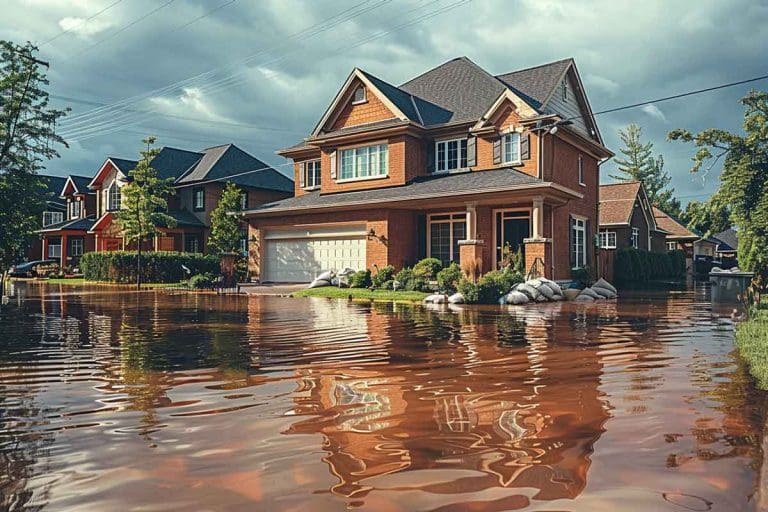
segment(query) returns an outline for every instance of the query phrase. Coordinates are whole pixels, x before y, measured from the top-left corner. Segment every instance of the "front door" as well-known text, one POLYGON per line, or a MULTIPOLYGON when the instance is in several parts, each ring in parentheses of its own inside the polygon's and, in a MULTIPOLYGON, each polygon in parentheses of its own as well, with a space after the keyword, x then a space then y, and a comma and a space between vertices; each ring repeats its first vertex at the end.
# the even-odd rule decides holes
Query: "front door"
POLYGON ((500 267, 504 259, 505 248, 507 245, 510 252, 515 253, 519 250, 524 254, 524 240, 530 237, 530 214, 528 210, 503 210, 495 212, 495 232, 496 268, 500 267))

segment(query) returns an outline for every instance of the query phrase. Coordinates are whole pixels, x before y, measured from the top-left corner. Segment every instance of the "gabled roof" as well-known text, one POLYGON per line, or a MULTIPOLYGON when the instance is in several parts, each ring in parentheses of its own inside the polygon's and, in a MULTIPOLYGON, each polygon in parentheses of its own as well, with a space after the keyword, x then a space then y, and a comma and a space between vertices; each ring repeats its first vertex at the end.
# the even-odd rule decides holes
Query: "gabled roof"
POLYGON ((95 222, 95 216, 90 216, 85 218, 72 219, 63 221, 63 222, 50 225, 38 231, 48 233, 63 230, 85 231, 89 231, 95 222))
POLYGON ((46 200, 49 204, 58 205, 62 205, 66 203, 60 198, 60 194, 66 182, 67 178, 58 176, 46 175, 39 175, 39 177, 45 186, 46 200))
POLYGON ((205 224, 201 221, 192 213, 186 210, 174 210, 166 212, 166 214, 175 219, 178 227, 205 227, 205 224))
POLYGON ((112 162, 115 167, 127 176, 127 174, 135 168, 138 163, 137 161, 113 157, 108 157, 108 160, 112 162))
POLYGON ((653 209, 654 217, 659 227, 669 233, 667 237, 671 239, 684 239, 697 240, 701 238, 700 236, 684 226, 681 222, 654 206, 653 209))
POLYGON ((91 180, 89 177, 73 175, 69 175, 66 180, 64 186, 59 191, 58 195, 63 197, 70 193, 75 194, 89 194, 94 193, 88 187, 91 180))
POLYGON ((541 108, 552 95, 555 89, 563 78, 567 70, 574 63, 572 58, 556 61, 495 76, 514 91, 531 102, 534 108, 541 108))
POLYGON ((158 177, 162 179, 172 178, 176 180, 189 171, 194 165, 200 161, 203 156, 202 153, 170 147, 163 147, 157 155, 150 161, 150 166, 157 170, 158 177))
POLYGON ((599 225, 627 225, 630 223, 635 204, 641 188, 641 182, 628 182, 600 185, 600 198, 599 225))
POLYGON ((734 229, 730 228, 714 235, 710 237, 718 241, 717 252, 736 252, 738 249, 738 233, 734 229))

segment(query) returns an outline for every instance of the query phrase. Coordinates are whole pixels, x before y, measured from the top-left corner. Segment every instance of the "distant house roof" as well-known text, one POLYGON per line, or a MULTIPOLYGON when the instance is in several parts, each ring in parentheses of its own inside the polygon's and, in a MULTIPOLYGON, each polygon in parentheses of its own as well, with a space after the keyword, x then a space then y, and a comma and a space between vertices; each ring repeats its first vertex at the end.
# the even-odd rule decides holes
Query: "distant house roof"
POLYGON ((112 161, 112 162, 123 174, 127 175, 130 171, 134 169, 138 163, 137 161, 112 157, 108 157, 108 160, 112 161))
POLYGON ((89 194, 93 193, 88 186, 91 180, 89 177, 74 175, 69 175, 65 180, 64 185, 59 189, 58 194, 62 198, 69 193, 80 194, 89 194), (68 191, 71 187, 71 192, 68 191))
POLYGON ((730 228, 729 229, 713 235, 709 238, 715 239, 718 243, 717 252, 737 252, 738 248, 738 233, 734 229, 730 228))
POLYGON ((59 196, 66 182, 67 178, 58 176, 46 175, 38 175, 44 184, 47 203, 51 206, 55 206, 58 207, 66 205, 65 201, 59 196))
POLYGON ((86 231, 90 230, 96 220, 94 216, 89 216, 89 217, 63 221, 63 222, 50 225, 38 231, 48 233, 63 230, 86 231))
POLYGON ((656 207, 653 207, 654 217, 659 227, 668 232, 667 238, 674 239, 680 239, 697 240, 701 238, 700 236, 686 227, 679 221, 656 207))
POLYGON ((600 206, 599 225, 629 225, 641 186, 640 182, 627 182, 602 185, 600 187, 600 206))
POLYGON ((168 211, 167 214, 176 220, 177 226, 182 227, 205 227, 205 224, 196 216, 192 213, 186 210, 177 210, 175 211, 168 211))

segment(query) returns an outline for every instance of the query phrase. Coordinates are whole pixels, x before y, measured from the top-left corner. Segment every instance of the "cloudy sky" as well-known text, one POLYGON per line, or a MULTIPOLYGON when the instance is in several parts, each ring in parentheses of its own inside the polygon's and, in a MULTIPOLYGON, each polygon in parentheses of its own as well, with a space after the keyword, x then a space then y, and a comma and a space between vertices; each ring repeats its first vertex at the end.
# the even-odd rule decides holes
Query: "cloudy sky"
MULTIPOLYGON (((40 57, 50 62, 50 91, 57 106, 70 105, 72 112, 59 129, 71 144, 49 167, 50 174, 93 174, 107 155, 135 158, 143 135, 155 134, 160 144, 195 150, 231 141, 286 172, 285 161, 273 153, 306 137, 352 68, 358 66, 396 85, 455 56, 466 55, 494 75, 567 57, 574 57, 595 111, 762 75, 768 73, 768 0, 625 1, 463 0, 3 0, 0 39, 36 42, 41 48, 40 57)), ((743 86, 597 117, 608 147, 619 152, 618 129, 631 122, 639 123, 665 161, 682 202, 704 198, 717 187, 718 168, 705 176, 689 174, 691 147, 665 141, 666 132, 675 127, 740 129, 742 112, 738 101, 751 86, 743 86)), ((603 174, 607 178, 614 164, 606 163, 603 174)), ((758 82, 751 87, 768 88, 768 82, 758 82)))

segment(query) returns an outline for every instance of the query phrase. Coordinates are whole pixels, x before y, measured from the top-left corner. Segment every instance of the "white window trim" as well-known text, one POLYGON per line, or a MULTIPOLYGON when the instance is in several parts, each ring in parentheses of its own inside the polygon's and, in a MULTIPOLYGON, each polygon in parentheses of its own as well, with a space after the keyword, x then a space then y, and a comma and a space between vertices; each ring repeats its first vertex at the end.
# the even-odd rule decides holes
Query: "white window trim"
POLYGON ((467 232, 466 219, 466 212, 458 211, 454 211, 452 212, 443 212, 428 214, 427 216, 426 251, 428 257, 431 257, 431 231, 433 223, 446 223, 450 224, 450 240, 449 251, 450 261, 458 261, 459 255, 452 254, 455 240, 453 240, 453 223, 465 222, 465 237, 467 232), (431 218, 436 217, 445 216, 448 215, 452 218, 448 219, 435 221, 431 218), (459 218, 454 218, 454 216, 459 216, 459 218))
POLYGON ((205 192, 204 188, 194 188, 192 193, 193 197, 192 198, 193 210, 198 211, 203 211, 205 208, 205 192), (199 192, 202 200, 199 207, 197 201, 198 195, 199 192))
POLYGON ((600 230, 599 233, 600 247, 603 249, 617 249, 617 232, 612 230, 600 230), (610 243, 610 234, 613 238, 613 244, 610 243), (603 241, 603 235, 605 235, 605 244, 603 241))
POLYGON ((310 191, 320 189, 322 181, 321 160, 319 159, 314 159, 305 161, 303 166, 304 178, 303 176, 305 187, 304 185, 303 190, 310 191), (313 185, 308 185, 309 181, 308 179, 309 175, 309 164, 315 164, 315 162, 318 167, 319 174, 318 175, 318 182, 313 185))
POLYGON ((677 250, 677 242, 673 242, 667 241, 666 244, 667 251, 670 251, 677 250))
POLYGON ((367 95, 367 89, 364 85, 360 85, 354 89, 352 96, 352 100, 351 104, 356 105, 363 104, 368 102, 367 95), (363 91, 363 99, 361 100, 356 100, 354 99, 357 91, 359 90, 362 89, 363 91))
POLYGON ((122 206, 122 195, 121 187, 117 184, 117 180, 114 180, 107 189, 107 211, 115 211, 119 210, 122 206), (112 194, 113 187, 116 187, 119 196, 120 196, 118 208, 114 208, 113 200, 114 198, 112 194))
POLYGON ((639 228, 633 227, 631 229, 631 244, 633 248, 638 249, 639 249, 639 246, 640 232, 639 228))
MULTIPOLYGON (((462 160, 462 141, 467 141, 468 146, 468 137, 461 137, 459 138, 454 138, 438 140, 435 140, 434 151, 434 159, 435 169, 432 174, 446 174, 466 171, 469 167, 468 165, 463 167, 460 165, 462 160), (447 166, 448 161, 447 150, 447 144, 451 142, 458 142, 457 159, 457 165, 459 166, 454 169, 448 169, 447 166), (438 147, 441 143, 446 145, 445 169, 438 169, 438 147)), ((466 152, 467 152, 467 147, 465 147, 464 160, 468 160, 466 152)))
POLYGON ((385 140, 384 142, 361 144, 337 149, 336 166, 337 166, 336 175, 339 177, 334 181, 337 183, 348 183, 352 182, 376 180, 389 178, 389 144, 385 140), (385 146, 386 148, 387 161, 386 172, 383 174, 379 174, 372 176, 360 176, 349 178, 341 178, 343 166, 343 152, 363 148, 375 147, 375 146, 385 146))
POLYGON ((70 256, 78 257, 84 255, 84 240, 81 238, 71 238, 70 241, 70 256), (80 250, 79 254, 76 254, 75 247, 76 243, 79 244, 79 248, 80 250))
POLYGON ((60 223, 64 221, 64 212, 52 211, 44 211, 43 214, 43 227, 49 226, 51 225, 60 223), (48 219, 48 222, 45 220, 48 219))
POLYGON ((517 129, 510 129, 501 133, 501 163, 504 165, 521 165, 522 163, 521 145, 522 139, 522 132, 517 129), (519 134, 518 135, 517 146, 517 153, 518 157, 517 160, 506 160, 506 137, 515 133, 519 134))
POLYGON ((586 185, 584 181, 584 174, 583 157, 580 153, 578 156, 578 162, 577 173, 579 185, 586 187, 586 185))
POLYGON ((48 245, 48 249, 47 258, 51 259, 54 258, 60 258, 61 256, 61 243, 57 244, 50 244, 48 245), (51 254, 53 248, 58 248, 58 254, 51 254))
POLYGON ((577 227, 575 222, 571 227, 572 232, 577 230, 582 231, 583 235, 582 258, 581 266, 579 266, 579 262, 577 257, 576 266, 572 266, 572 270, 578 270, 586 267, 586 258, 588 246, 586 227, 588 219, 584 217, 576 215, 571 215, 571 217, 574 221, 578 221, 583 223, 582 227, 577 227))

